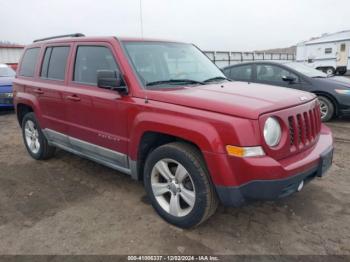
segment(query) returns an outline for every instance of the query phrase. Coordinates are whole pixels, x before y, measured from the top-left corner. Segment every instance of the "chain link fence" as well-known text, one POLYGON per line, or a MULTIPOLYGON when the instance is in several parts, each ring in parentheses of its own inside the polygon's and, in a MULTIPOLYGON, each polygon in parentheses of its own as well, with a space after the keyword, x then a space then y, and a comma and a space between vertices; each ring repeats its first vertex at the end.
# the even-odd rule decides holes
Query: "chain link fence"
POLYGON ((255 52, 235 52, 215 51, 203 51, 217 66, 221 68, 227 66, 243 62, 254 61, 268 60, 291 61, 295 61, 295 54, 285 53, 277 53, 255 52))

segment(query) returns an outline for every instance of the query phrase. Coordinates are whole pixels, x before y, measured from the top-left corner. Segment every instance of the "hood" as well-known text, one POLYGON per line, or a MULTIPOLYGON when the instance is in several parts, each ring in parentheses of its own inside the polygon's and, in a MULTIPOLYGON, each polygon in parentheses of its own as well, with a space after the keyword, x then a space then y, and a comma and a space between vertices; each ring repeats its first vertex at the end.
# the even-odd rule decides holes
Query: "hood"
POLYGON ((339 86, 350 88, 350 79, 346 77, 340 76, 335 76, 331 77, 322 79, 319 79, 319 80, 327 82, 332 84, 341 85, 339 86))
POLYGON ((262 114, 275 111, 305 103, 314 99, 315 95, 307 92, 286 88, 267 85, 239 82, 234 82, 199 86, 183 87, 176 89, 156 91, 152 90, 147 90, 148 99, 169 103, 215 112, 241 117, 253 119, 257 119, 262 114))
POLYGON ((0 86, 12 86, 12 81, 15 79, 12 77, 0 77, 0 86))

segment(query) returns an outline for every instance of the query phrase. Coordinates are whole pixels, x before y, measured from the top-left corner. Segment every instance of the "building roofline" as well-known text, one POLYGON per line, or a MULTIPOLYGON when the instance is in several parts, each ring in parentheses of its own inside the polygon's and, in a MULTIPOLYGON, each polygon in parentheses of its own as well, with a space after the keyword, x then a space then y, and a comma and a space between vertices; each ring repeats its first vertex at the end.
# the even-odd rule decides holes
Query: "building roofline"
POLYGON ((1 44, 0 42, 0 48, 19 48, 23 49, 25 47, 24 45, 14 44, 1 44))

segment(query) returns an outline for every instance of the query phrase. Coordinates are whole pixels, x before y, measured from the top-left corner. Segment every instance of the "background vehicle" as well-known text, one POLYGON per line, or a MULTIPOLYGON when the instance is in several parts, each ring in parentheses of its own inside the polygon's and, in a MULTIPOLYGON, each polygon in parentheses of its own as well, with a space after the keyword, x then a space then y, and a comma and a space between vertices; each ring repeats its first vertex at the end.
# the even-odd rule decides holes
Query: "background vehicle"
POLYGON ((222 69, 227 77, 234 80, 265 84, 291 88, 315 93, 318 97, 320 102, 322 121, 329 121, 332 117, 342 115, 350 115, 350 81, 348 78, 336 76, 330 76, 317 70, 296 62, 277 62, 258 61, 254 62, 238 64, 222 69))
POLYGON ((13 107, 13 97, 12 86, 12 82, 15 76, 15 71, 8 66, 4 64, 0 64, 0 108, 9 107, 13 107))
POLYGON ((151 203, 160 216, 176 226, 187 228, 200 224, 215 212, 219 199, 224 205, 239 206, 251 200, 264 199, 275 199, 287 196, 303 188, 304 183, 324 174, 331 165, 333 153, 331 130, 321 124, 319 106, 315 95, 300 91, 284 89, 271 86, 253 85, 248 89, 246 83, 228 81, 217 67, 199 50, 193 44, 149 40, 108 37, 85 37, 81 34, 75 34, 70 38, 55 37, 36 41, 25 49, 14 84, 17 117, 21 126, 24 143, 30 155, 37 160, 50 158, 58 147, 128 174, 135 179, 142 180, 151 203))
POLYGON ((315 38, 309 41, 302 42, 297 45, 296 54, 296 61, 306 63, 310 66, 319 70, 321 70, 330 75, 337 73, 344 75, 350 68, 349 58, 350 36, 350 30, 340 32, 331 34, 325 34, 318 38, 315 38))

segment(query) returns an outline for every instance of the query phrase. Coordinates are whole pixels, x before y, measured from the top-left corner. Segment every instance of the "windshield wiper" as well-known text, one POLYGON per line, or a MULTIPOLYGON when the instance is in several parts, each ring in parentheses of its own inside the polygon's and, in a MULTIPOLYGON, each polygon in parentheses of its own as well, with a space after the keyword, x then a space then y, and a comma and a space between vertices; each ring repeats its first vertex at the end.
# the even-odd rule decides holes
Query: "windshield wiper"
POLYGON ((146 86, 151 86, 163 84, 181 83, 194 84, 199 84, 204 85, 204 83, 199 81, 188 79, 171 79, 167 80, 163 80, 150 82, 146 83, 146 86))
POLYGON ((205 83, 217 80, 222 80, 233 81, 225 77, 219 76, 216 77, 213 77, 208 79, 202 82, 204 82, 205 83))

